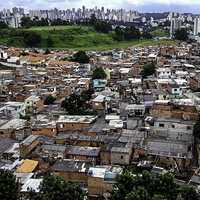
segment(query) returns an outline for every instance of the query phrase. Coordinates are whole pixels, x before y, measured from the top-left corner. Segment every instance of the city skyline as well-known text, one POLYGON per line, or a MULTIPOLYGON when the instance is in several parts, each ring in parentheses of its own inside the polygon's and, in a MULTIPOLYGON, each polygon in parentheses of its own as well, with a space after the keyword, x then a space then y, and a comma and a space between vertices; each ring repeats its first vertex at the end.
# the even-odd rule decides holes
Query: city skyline
POLYGON ((113 0, 109 1, 103 0, 99 1, 91 0, 11 0, 8 2, 0 2, 0 7, 2 8, 23 7, 27 10, 32 9, 51 9, 56 7, 56 8, 60 9, 75 8, 79 8, 83 6, 81 5, 84 5, 89 8, 92 8, 96 6, 100 7, 103 6, 106 8, 122 8, 130 10, 136 10, 140 12, 165 12, 169 11, 193 13, 200 13, 200 2, 197 0, 177 0, 175 4, 174 1, 170 0, 153 0, 113 0))

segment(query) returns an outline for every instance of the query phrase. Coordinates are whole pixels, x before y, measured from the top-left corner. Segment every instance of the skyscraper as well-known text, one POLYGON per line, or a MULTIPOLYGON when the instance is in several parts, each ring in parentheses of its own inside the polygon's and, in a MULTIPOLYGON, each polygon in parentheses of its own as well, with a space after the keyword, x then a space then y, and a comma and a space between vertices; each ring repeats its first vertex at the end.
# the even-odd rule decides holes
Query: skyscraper
POLYGON ((174 36, 175 31, 181 28, 181 20, 178 18, 172 18, 171 20, 170 33, 170 37, 173 38, 174 36))
POLYGON ((200 18, 198 17, 197 16, 194 20, 194 35, 198 35, 200 32, 200 18))

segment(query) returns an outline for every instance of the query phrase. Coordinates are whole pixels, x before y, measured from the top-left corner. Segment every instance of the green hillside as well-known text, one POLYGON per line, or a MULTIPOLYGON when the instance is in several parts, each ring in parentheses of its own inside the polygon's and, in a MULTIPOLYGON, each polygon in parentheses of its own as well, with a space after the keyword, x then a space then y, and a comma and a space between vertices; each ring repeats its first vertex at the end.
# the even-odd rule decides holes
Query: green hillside
POLYGON ((96 32, 92 27, 80 26, 50 26, 46 27, 35 27, 27 29, 8 29, 0 31, 0 44, 9 45, 7 46, 26 47, 23 41, 23 37, 21 36, 23 31, 28 32, 35 32, 41 36, 41 42, 36 46, 43 48, 56 48, 60 49, 65 48, 81 50, 100 50, 118 48, 126 48, 135 45, 139 45, 143 46, 146 45, 169 44, 174 44, 174 41, 169 41, 163 40, 165 41, 142 40, 124 41, 120 42, 114 40, 112 36, 113 33, 105 34, 96 32))
POLYGON ((155 37, 169 37, 169 32, 160 28, 158 28, 153 31, 150 33, 155 37))

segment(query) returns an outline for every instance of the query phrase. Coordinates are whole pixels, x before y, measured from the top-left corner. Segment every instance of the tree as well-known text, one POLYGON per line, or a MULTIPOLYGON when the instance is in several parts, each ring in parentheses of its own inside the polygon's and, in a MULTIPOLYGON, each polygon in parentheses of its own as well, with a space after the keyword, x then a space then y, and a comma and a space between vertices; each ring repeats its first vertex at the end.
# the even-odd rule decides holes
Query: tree
POLYGON ((33 22, 30 17, 22 17, 21 20, 21 26, 24 28, 30 28, 33 24, 33 22))
POLYGON ((150 32, 145 31, 144 33, 143 31, 142 37, 145 39, 152 39, 153 37, 150 32))
POLYGON ((106 79, 107 76, 103 68, 101 67, 96 68, 93 72, 92 77, 93 81, 95 79, 106 79))
POLYGON ((92 97, 93 92, 94 93, 93 89, 90 89, 86 91, 83 91, 80 95, 75 93, 71 95, 71 96, 67 98, 61 103, 61 107, 65 108, 66 110, 69 114, 73 114, 78 115, 91 113, 89 112, 90 106, 89 101, 92 97))
POLYGON ((11 173, 13 172, 5 171, 0 171, 0 199, 3 200, 14 200, 18 199, 18 191, 19 187, 17 186, 19 186, 17 182, 16 181, 16 177, 11 173))
POLYGON ((30 17, 22 17, 21 22, 21 26, 24 28, 30 28, 32 26, 49 26, 49 22, 48 19, 43 18, 39 19, 38 17, 34 17, 32 21, 30 17))
POLYGON ((34 191, 35 190, 29 190, 29 188, 27 193, 22 193, 20 196, 20 200, 22 199, 31 200, 42 200, 42 195, 41 194, 34 191))
POLYGON ((97 19, 95 15, 96 14, 92 14, 90 17, 89 23, 92 27, 93 26, 97 23, 97 19))
POLYGON ((105 21, 101 21, 99 20, 95 23, 94 28, 97 32, 105 33, 109 33, 112 29, 112 28, 111 24, 105 21))
POLYGON ((135 181, 135 177, 131 175, 131 172, 125 170, 122 174, 122 175, 117 176, 116 180, 116 184, 114 186, 113 192, 111 194, 111 200, 124 200, 128 193, 132 192, 132 191, 136 182, 135 181))
POLYGON ((200 197, 198 193, 193 188, 186 186, 188 185, 182 186, 181 186, 175 183, 173 175, 169 173, 162 175, 155 175, 150 173, 146 171, 142 172, 142 174, 134 175, 130 172, 132 171, 125 170, 122 174, 118 176, 116 180, 116 185, 115 183, 113 191, 111 194, 111 200, 179 200, 177 199, 186 200, 199 200, 200 197))
POLYGON ((50 95, 49 96, 48 95, 44 101, 44 105, 48 105, 53 104, 56 99, 54 96, 50 95))
POLYGON ((85 193, 84 192, 78 184, 70 182, 67 182, 63 179, 59 177, 51 175, 47 175, 49 176, 45 176, 43 181, 40 187, 41 194, 42 200, 84 200, 85 193))
POLYGON ((125 39, 124 36, 125 38, 124 33, 124 29, 120 28, 122 27, 117 26, 115 29, 114 39, 118 41, 122 41, 125 39))
POLYGON ((127 194, 129 195, 126 195, 125 200, 149 200, 149 196, 148 193, 144 187, 139 187, 135 192, 131 192, 127 194))
POLYGON ((154 74, 155 72, 155 64, 153 63, 149 63, 151 64, 146 64, 144 65, 142 70, 141 73, 142 77, 145 78, 148 76, 150 76, 154 74))
POLYGON ((187 29, 183 28, 176 30, 174 36, 174 37, 176 40, 187 41, 188 39, 188 34, 189 36, 187 29))
POLYGON ((30 32, 26 31, 28 32, 24 32, 24 39, 23 39, 26 46, 29 47, 37 47, 40 43, 42 39, 40 34, 39 34, 35 32, 30 32))
POLYGON ((128 27, 124 28, 122 28, 118 26, 115 29, 115 33, 113 37, 115 40, 120 41, 125 40, 129 40, 140 39, 141 35, 140 31, 138 30, 140 29, 138 29, 133 26, 128 27))
POLYGON ((200 200, 200 198, 196 191, 193 187, 189 187, 183 186, 180 190, 180 195, 183 200, 200 200))
POLYGON ((125 29, 124 36, 125 40, 128 40, 139 39, 141 36, 139 29, 138 29, 133 26, 129 27, 126 27, 125 29))
POLYGON ((48 36, 46 40, 47 46, 48 47, 53 47, 54 42, 53 41, 51 36, 48 36))
POLYGON ((39 26, 49 26, 49 24, 48 19, 42 18, 41 17, 41 21, 40 19, 36 25, 39 26))
POLYGON ((163 195, 159 195, 155 194, 152 198, 152 200, 167 200, 163 195))
POLYGON ((85 51, 79 51, 73 55, 72 61, 77 62, 83 64, 89 63, 90 62, 90 58, 89 57, 86 53, 85 51))
POLYGON ((110 23, 106 21, 100 20, 96 18, 95 14, 92 14, 89 21, 89 25, 94 27, 94 28, 97 32, 108 33, 112 30, 112 27, 110 23))
POLYGON ((59 18, 57 19, 53 19, 55 20, 51 21, 51 26, 55 26, 66 25, 70 25, 70 22, 63 20, 59 18))
POLYGON ((8 28, 8 24, 4 23, 6 22, 0 21, 0 29, 4 29, 8 28))
POLYGON ((87 102, 87 101, 91 100, 92 96, 94 93, 94 92, 93 88, 89 88, 89 89, 82 92, 81 94, 81 98, 83 102, 87 102))
POLYGON ((81 107, 80 96, 76 94, 72 94, 71 96, 70 94, 70 97, 65 99, 61 104, 61 107, 65 108, 68 113, 71 114, 78 114, 80 111, 81 107))
POLYGON ((89 21, 89 25, 93 26, 96 31, 98 32, 107 33, 112 30, 112 27, 110 23, 109 22, 100 20, 96 18, 95 14, 92 14, 89 21))

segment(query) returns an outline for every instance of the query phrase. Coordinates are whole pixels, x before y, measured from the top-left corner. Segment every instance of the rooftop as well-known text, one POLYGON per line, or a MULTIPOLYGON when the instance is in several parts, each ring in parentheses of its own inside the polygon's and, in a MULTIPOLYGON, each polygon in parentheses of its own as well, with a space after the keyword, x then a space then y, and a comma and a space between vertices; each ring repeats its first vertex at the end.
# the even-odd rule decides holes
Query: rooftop
POLYGON ((8 138, 2 139, 4 138, 0 139, 0 154, 3 153, 11 148, 16 142, 17 141, 8 138))
POLYGON ((35 192, 39 192, 40 190, 40 184, 42 183, 43 179, 28 179, 24 184, 21 189, 21 192, 29 192, 30 190, 35 192))
POLYGON ((101 102, 101 103, 105 101, 105 96, 103 95, 99 95, 92 100, 94 102, 101 102))
POLYGON ((59 171, 74 172, 74 171, 76 172, 87 173, 88 170, 91 165, 91 163, 86 161, 76 160, 68 159, 64 159, 66 160, 57 160, 55 164, 52 166, 52 170, 55 171, 59 171))
POLYGON ((20 129, 25 127, 26 125, 26 120, 20 119, 13 119, 9 121, 8 122, 1 126, 0 127, 1 130, 10 129, 20 129))
POLYGON ((41 100, 39 96, 31 96, 27 98, 26 101, 37 101, 41 100))
POLYGON ((57 144, 53 145, 54 144, 50 145, 42 145, 43 152, 44 151, 52 151, 61 152, 65 152, 66 150, 66 146, 60 145, 55 145, 57 144))
POLYGON ((122 172, 122 168, 118 166, 105 166, 107 165, 103 166, 90 167, 88 173, 89 176, 94 177, 101 178, 105 180, 106 181, 113 181, 116 177, 116 176, 122 172))
POLYGON ((72 146, 68 147, 68 149, 67 154, 70 155, 77 155, 84 156, 95 157, 99 156, 100 151, 100 147, 91 147, 75 146, 72 146))
POLYGON ((147 146, 147 150, 149 154, 164 156, 170 157, 187 158, 191 158, 191 154, 189 154, 188 149, 188 144, 186 144, 182 142, 169 141, 159 140, 151 140, 153 141, 148 141, 147 146))
POLYGON ((34 171, 38 164, 38 161, 30 160, 27 159, 23 161, 21 165, 17 168, 16 172, 19 173, 30 173, 34 171))
POLYGON ((29 145, 39 137, 38 135, 31 135, 29 136, 24 140, 20 143, 23 145, 29 145))
POLYGON ((60 123, 91 123, 98 117, 94 116, 91 116, 87 115, 83 116, 79 115, 81 116, 77 115, 61 115, 58 120, 57 122, 60 123))

